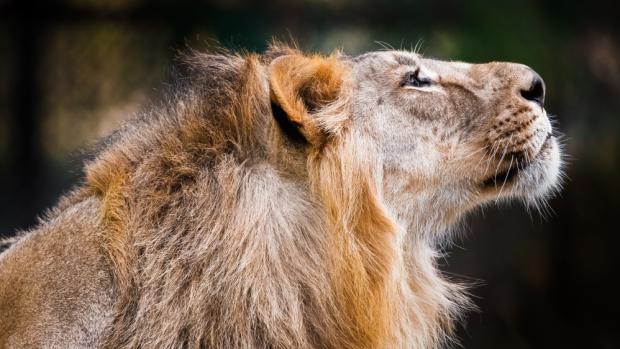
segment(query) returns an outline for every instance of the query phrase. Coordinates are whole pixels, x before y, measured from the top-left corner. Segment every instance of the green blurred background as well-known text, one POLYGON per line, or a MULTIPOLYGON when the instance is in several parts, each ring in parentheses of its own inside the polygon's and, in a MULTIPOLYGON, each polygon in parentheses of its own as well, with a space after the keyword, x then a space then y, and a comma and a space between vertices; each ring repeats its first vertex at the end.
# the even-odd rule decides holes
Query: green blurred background
POLYGON ((464 348, 620 348, 618 269, 620 170, 620 49, 618 11, 613 1, 455 1, 355 1, 351 0, 189 1, 99 0, 35 1, 0 1, 0 231, 6 235, 35 225, 37 215, 54 204, 59 195, 81 180, 83 149, 159 96, 170 81, 170 69, 179 50, 206 47, 215 40, 228 48, 262 51, 271 38, 294 38, 303 49, 326 52, 339 47, 351 54, 382 48, 376 41, 407 49, 423 39, 421 52, 428 56, 477 62, 496 60, 516 61, 531 66, 543 76, 548 86, 547 110, 558 117, 559 129, 567 135, 566 152, 572 157, 567 170, 569 179, 561 196, 551 201, 552 211, 545 219, 518 206, 487 209, 469 219, 469 233, 443 262, 443 268, 457 278, 479 284, 471 290, 481 311, 472 313, 458 332, 464 348))

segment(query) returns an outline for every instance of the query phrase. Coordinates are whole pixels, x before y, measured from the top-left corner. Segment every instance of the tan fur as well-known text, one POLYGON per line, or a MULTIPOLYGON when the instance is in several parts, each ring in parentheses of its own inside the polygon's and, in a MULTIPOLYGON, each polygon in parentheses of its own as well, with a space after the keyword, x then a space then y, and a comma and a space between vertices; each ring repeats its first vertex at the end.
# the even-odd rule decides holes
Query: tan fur
POLYGON ((287 113, 292 122, 298 125, 308 140, 315 145, 321 142, 320 133, 311 117, 303 100, 310 101, 314 104, 310 108, 315 108, 321 105, 325 105, 333 101, 338 97, 347 67, 335 57, 324 58, 319 56, 307 57, 297 54, 277 57, 270 65, 269 77, 271 96, 287 113))
MULTIPOLYGON (((506 142, 494 126, 497 104, 488 103, 483 115, 477 101, 485 98, 487 70, 456 64, 436 81, 446 90, 435 94, 408 90, 400 86, 401 70, 423 62, 411 53, 386 52, 352 59, 337 53, 331 56, 305 55, 295 49, 276 44, 265 55, 193 54, 186 59, 180 89, 170 100, 119 129, 86 167, 86 182, 70 195, 35 228, 0 256, 0 347, 14 348, 29 344, 50 347, 165 348, 435 348, 447 343, 463 308, 468 305, 462 286, 446 280, 437 269, 438 243, 463 214, 499 190, 480 186, 490 173, 479 168, 479 156, 466 161, 461 153, 489 139, 495 144, 506 142), (467 124, 456 136, 463 115, 489 116, 467 124), (417 141, 415 148, 402 148, 401 137, 417 141), (468 81, 476 82, 481 90, 473 90, 468 81), (472 142, 454 145, 470 136, 472 142), (73 297, 61 302, 58 297, 66 295, 73 297), (23 296, 26 288, 37 292, 23 296), (458 179, 453 165, 461 171, 458 179)), ((528 141, 518 143, 531 158, 544 151, 534 131, 528 141)), ((490 151, 485 157, 500 169, 507 166, 503 159, 491 159, 490 151)), ((510 73, 515 66, 492 66, 510 73)), ((423 66, 432 71, 431 60, 423 66)))

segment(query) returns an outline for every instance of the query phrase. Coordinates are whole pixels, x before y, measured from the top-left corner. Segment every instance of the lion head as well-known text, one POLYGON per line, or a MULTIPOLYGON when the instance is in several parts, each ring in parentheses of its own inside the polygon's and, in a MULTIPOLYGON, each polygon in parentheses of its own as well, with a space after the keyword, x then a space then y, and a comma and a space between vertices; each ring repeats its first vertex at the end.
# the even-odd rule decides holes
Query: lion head
POLYGON ((435 347, 445 341, 466 302, 462 286, 445 279, 436 267, 439 246, 453 225, 466 212, 494 198, 543 199, 557 187, 560 162, 559 145, 543 106, 545 87, 541 77, 524 65, 505 63, 473 64, 432 60, 408 51, 381 51, 350 57, 338 52, 328 56, 307 54, 276 44, 265 55, 195 54, 187 59, 181 89, 167 103, 126 126, 112 137, 107 146, 87 167, 87 185, 101 201, 107 253, 115 277, 118 299, 107 341, 109 347, 169 347, 354 348, 435 347))
POLYGON ((282 129, 292 137, 323 145, 324 138, 356 137, 365 144, 364 152, 350 155, 359 157, 372 156, 375 175, 381 183, 381 191, 386 204, 404 220, 420 223, 419 213, 429 210, 431 216, 442 215, 449 223, 462 213, 491 199, 504 198, 521 198, 534 203, 552 193, 558 182, 560 155, 558 143, 544 107, 545 86, 541 77, 528 66, 510 63, 469 64, 428 59, 414 53, 402 51, 381 51, 354 57, 310 58, 299 55, 290 55, 278 58, 271 63, 271 90, 276 112, 280 108, 288 118, 282 129))

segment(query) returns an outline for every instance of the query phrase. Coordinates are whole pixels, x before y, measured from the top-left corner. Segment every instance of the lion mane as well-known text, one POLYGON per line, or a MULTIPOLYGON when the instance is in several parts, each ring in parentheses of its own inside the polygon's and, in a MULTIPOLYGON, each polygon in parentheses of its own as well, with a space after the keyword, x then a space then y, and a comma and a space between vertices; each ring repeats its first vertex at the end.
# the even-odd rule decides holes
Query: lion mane
POLYGON ((306 55, 284 45, 274 44, 265 54, 193 53, 184 59, 179 79, 181 87, 164 103, 138 117, 113 134, 86 167, 86 183, 66 200, 66 205, 94 196, 101 201, 101 238, 114 283, 115 310, 103 346, 110 348, 432 348, 445 344, 466 301, 461 286, 447 281, 436 268, 437 252, 424 241, 399 242, 398 226, 382 204, 379 163, 367 135, 348 129, 347 90, 353 88, 345 83, 346 67, 337 56, 306 55), (303 137, 285 137, 280 130, 288 128, 303 137), (290 119, 281 120, 283 111, 290 119))

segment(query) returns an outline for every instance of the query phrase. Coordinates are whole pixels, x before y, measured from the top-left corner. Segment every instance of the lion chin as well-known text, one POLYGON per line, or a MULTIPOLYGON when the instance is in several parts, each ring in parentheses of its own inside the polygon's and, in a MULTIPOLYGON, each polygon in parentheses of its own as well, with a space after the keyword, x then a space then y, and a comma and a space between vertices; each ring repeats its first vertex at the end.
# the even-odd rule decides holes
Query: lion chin
POLYGON ((557 192, 561 183, 563 162, 561 157, 560 144, 557 138, 551 134, 548 134, 540 148, 536 154, 531 160, 525 161, 520 164, 515 164, 483 181, 481 185, 486 191, 487 198, 503 199, 518 198, 523 199, 527 204, 538 205, 540 201, 546 200, 557 192))
POLYGON ((438 348, 452 341, 455 328, 470 304, 463 285, 447 279, 438 268, 442 232, 449 231, 465 210, 497 197, 544 198, 557 187, 561 159, 559 145, 543 108, 545 83, 528 67, 511 63, 472 64, 434 60, 407 51, 382 51, 351 57, 337 51, 330 55, 308 54, 276 42, 264 54, 193 54, 184 58, 178 85, 161 104, 130 121, 108 139, 84 168, 85 180, 50 210, 36 227, 0 244, 10 247, 0 255, 0 348, 351 348, 438 348))

